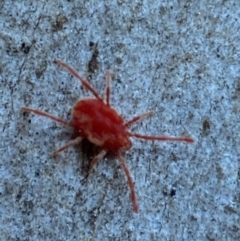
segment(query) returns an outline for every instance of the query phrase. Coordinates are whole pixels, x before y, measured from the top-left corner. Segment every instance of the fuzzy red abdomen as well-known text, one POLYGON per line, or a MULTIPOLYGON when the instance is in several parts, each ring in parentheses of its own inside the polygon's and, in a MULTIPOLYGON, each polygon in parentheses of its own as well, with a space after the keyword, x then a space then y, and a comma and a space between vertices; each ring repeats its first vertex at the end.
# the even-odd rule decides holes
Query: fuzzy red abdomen
POLYGON ((101 147, 105 149, 113 150, 117 150, 121 148, 130 149, 131 145, 124 122, 123 118, 113 109, 100 100, 96 99, 84 99, 77 102, 74 106, 72 112, 73 122, 76 129, 80 130, 83 136, 96 145, 101 147))

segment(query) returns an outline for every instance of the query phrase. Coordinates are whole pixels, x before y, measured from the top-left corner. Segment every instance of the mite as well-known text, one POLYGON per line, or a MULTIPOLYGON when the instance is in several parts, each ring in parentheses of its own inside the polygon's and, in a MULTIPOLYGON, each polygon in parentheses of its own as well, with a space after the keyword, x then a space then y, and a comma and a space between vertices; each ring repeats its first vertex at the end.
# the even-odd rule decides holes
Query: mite
POLYGON ((22 107, 23 112, 31 112, 35 114, 49 118, 64 125, 74 128, 78 133, 76 138, 70 141, 65 145, 53 152, 53 156, 55 156, 61 152, 72 146, 79 144, 83 138, 87 138, 92 143, 100 147, 101 151, 90 161, 90 170, 110 151, 116 155, 126 176, 128 185, 129 186, 131 199, 134 211, 137 212, 139 208, 133 182, 130 173, 123 156, 125 152, 132 147, 131 137, 147 140, 168 141, 181 141, 189 143, 195 142, 191 137, 176 137, 162 136, 144 135, 132 132, 128 130, 131 125, 143 119, 152 115, 154 111, 150 111, 136 116, 129 120, 125 121, 121 115, 110 105, 110 90, 111 75, 108 70, 106 74, 106 81, 105 98, 102 98, 92 86, 78 74, 76 70, 69 65, 58 59, 57 63, 68 70, 71 74, 77 78, 86 89, 92 93, 95 98, 85 98, 77 101, 72 109, 72 121, 68 122, 60 118, 39 110, 26 107, 22 107))

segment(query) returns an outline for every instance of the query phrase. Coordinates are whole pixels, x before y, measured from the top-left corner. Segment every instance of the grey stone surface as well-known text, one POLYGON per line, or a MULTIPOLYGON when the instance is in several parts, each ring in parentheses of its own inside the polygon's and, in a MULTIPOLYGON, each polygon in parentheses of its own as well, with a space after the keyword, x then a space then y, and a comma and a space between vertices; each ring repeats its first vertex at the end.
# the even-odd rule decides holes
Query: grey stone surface
POLYGON ((36 1, 0 0, 0 91, 1 95, 0 116, 1 139, 0 148, 0 240, 192 240, 240 240, 240 187, 239 147, 240 117, 240 34, 240 2, 235 0, 220 1, 120 1, 36 1), (104 78, 106 69, 111 69, 113 75, 111 103, 126 119, 150 109, 156 111, 154 116, 132 127, 133 131, 150 134, 189 135, 195 139, 195 144, 149 142, 134 140, 134 145, 125 157, 135 183, 140 209, 138 213, 133 213, 125 177, 116 158, 110 156, 101 161, 85 182, 86 164, 94 149, 86 143, 70 149, 55 158, 51 158, 51 153, 72 138, 72 130, 42 117, 22 113, 20 107, 25 106, 37 108, 70 120, 70 110, 76 100, 91 95, 80 86, 78 81, 53 62, 58 57, 76 68, 102 94, 104 90, 104 78))

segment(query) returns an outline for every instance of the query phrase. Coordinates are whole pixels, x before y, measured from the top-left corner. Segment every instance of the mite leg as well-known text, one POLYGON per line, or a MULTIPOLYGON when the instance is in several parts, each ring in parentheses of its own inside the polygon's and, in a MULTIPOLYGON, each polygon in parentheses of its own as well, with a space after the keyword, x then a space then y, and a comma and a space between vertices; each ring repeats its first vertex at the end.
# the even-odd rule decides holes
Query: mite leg
POLYGON ((102 100, 102 99, 98 94, 96 90, 92 87, 88 81, 84 80, 77 72, 75 69, 66 63, 58 59, 57 58, 56 62, 63 67, 64 67, 74 76, 80 80, 83 86, 91 92, 92 92, 92 93, 97 99, 102 100))
POLYGON ((102 150, 99 154, 94 157, 90 163, 90 168, 88 169, 92 170, 92 169, 99 160, 100 160, 106 155, 107 151, 106 150, 102 150))
POLYGON ((111 86, 110 88, 111 78, 111 74, 109 70, 107 70, 106 75, 106 91, 105 89, 106 97, 106 102, 109 107, 110 104, 110 92, 111 86))
POLYGON ((139 115, 128 121, 124 124, 126 126, 124 127, 128 127, 130 126, 136 122, 143 119, 148 117, 154 114, 154 112, 152 111, 150 111, 139 115))
POLYGON ((71 127, 75 127, 72 124, 60 118, 47 113, 39 110, 26 107, 22 107, 21 110, 24 112, 33 112, 34 114, 43 116, 51 119, 64 125, 70 126, 71 127))
POLYGON ((130 189, 132 204, 133 202, 133 210, 136 212, 138 212, 138 207, 136 195, 134 189, 134 185, 132 179, 130 175, 130 172, 123 158, 119 152, 118 153, 118 158, 121 164, 127 178, 128 185, 130 189))
POLYGON ((83 138, 82 137, 78 137, 75 139, 70 141, 64 146, 53 152, 52 156, 54 157, 61 152, 69 148, 70 147, 80 143, 81 142, 83 138))
POLYGON ((185 137, 183 136, 177 137, 163 136, 143 135, 136 133, 128 132, 128 135, 134 137, 141 139, 150 140, 167 141, 182 141, 190 143, 193 143, 194 141, 194 139, 190 137, 185 137))

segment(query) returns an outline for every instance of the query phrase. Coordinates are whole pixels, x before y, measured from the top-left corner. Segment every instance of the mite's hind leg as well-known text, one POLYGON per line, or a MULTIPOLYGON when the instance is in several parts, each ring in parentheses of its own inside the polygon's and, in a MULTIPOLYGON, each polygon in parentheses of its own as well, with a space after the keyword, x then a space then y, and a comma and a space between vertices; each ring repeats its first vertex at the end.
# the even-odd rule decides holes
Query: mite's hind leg
POLYGON ((194 139, 190 137, 181 136, 177 137, 165 136, 161 136, 145 135, 139 134, 137 133, 127 132, 129 136, 135 137, 141 139, 150 140, 167 141, 176 141, 192 143, 194 142, 194 139))
POLYGON ((118 158, 121 164, 127 178, 127 181, 130 191, 131 198, 133 206, 133 210, 136 212, 138 212, 138 205, 136 195, 134 188, 134 185, 131 177, 130 172, 125 162, 125 161, 119 152, 118 153, 118 158))
POLYGON ((86 176, 84 176, 86 177, 82 179, 82 183, 85 183, 86 182, 88 177, 90 173, 93 168, 97 163, 99 161, 107 154, 107 151, 105 150, 101 150, 103 151, 99 151, 101 152, 93 158, 90 163, 88 172, 86 176))
POLYGON ((93 158, 90 164, 89 168, 90 172, 92 169, 98 161, 99 161, 106 155, 107 151, 106 150, 102 150, 100 153, 93 158))
POLYGON ((82 137, 78 137, 75 139, 70 141, 64 146, 53 152, 52 156, 54 157, 61 152, 69 148, 70 147, 80 143, 81 142, 83 138, 82 137))

